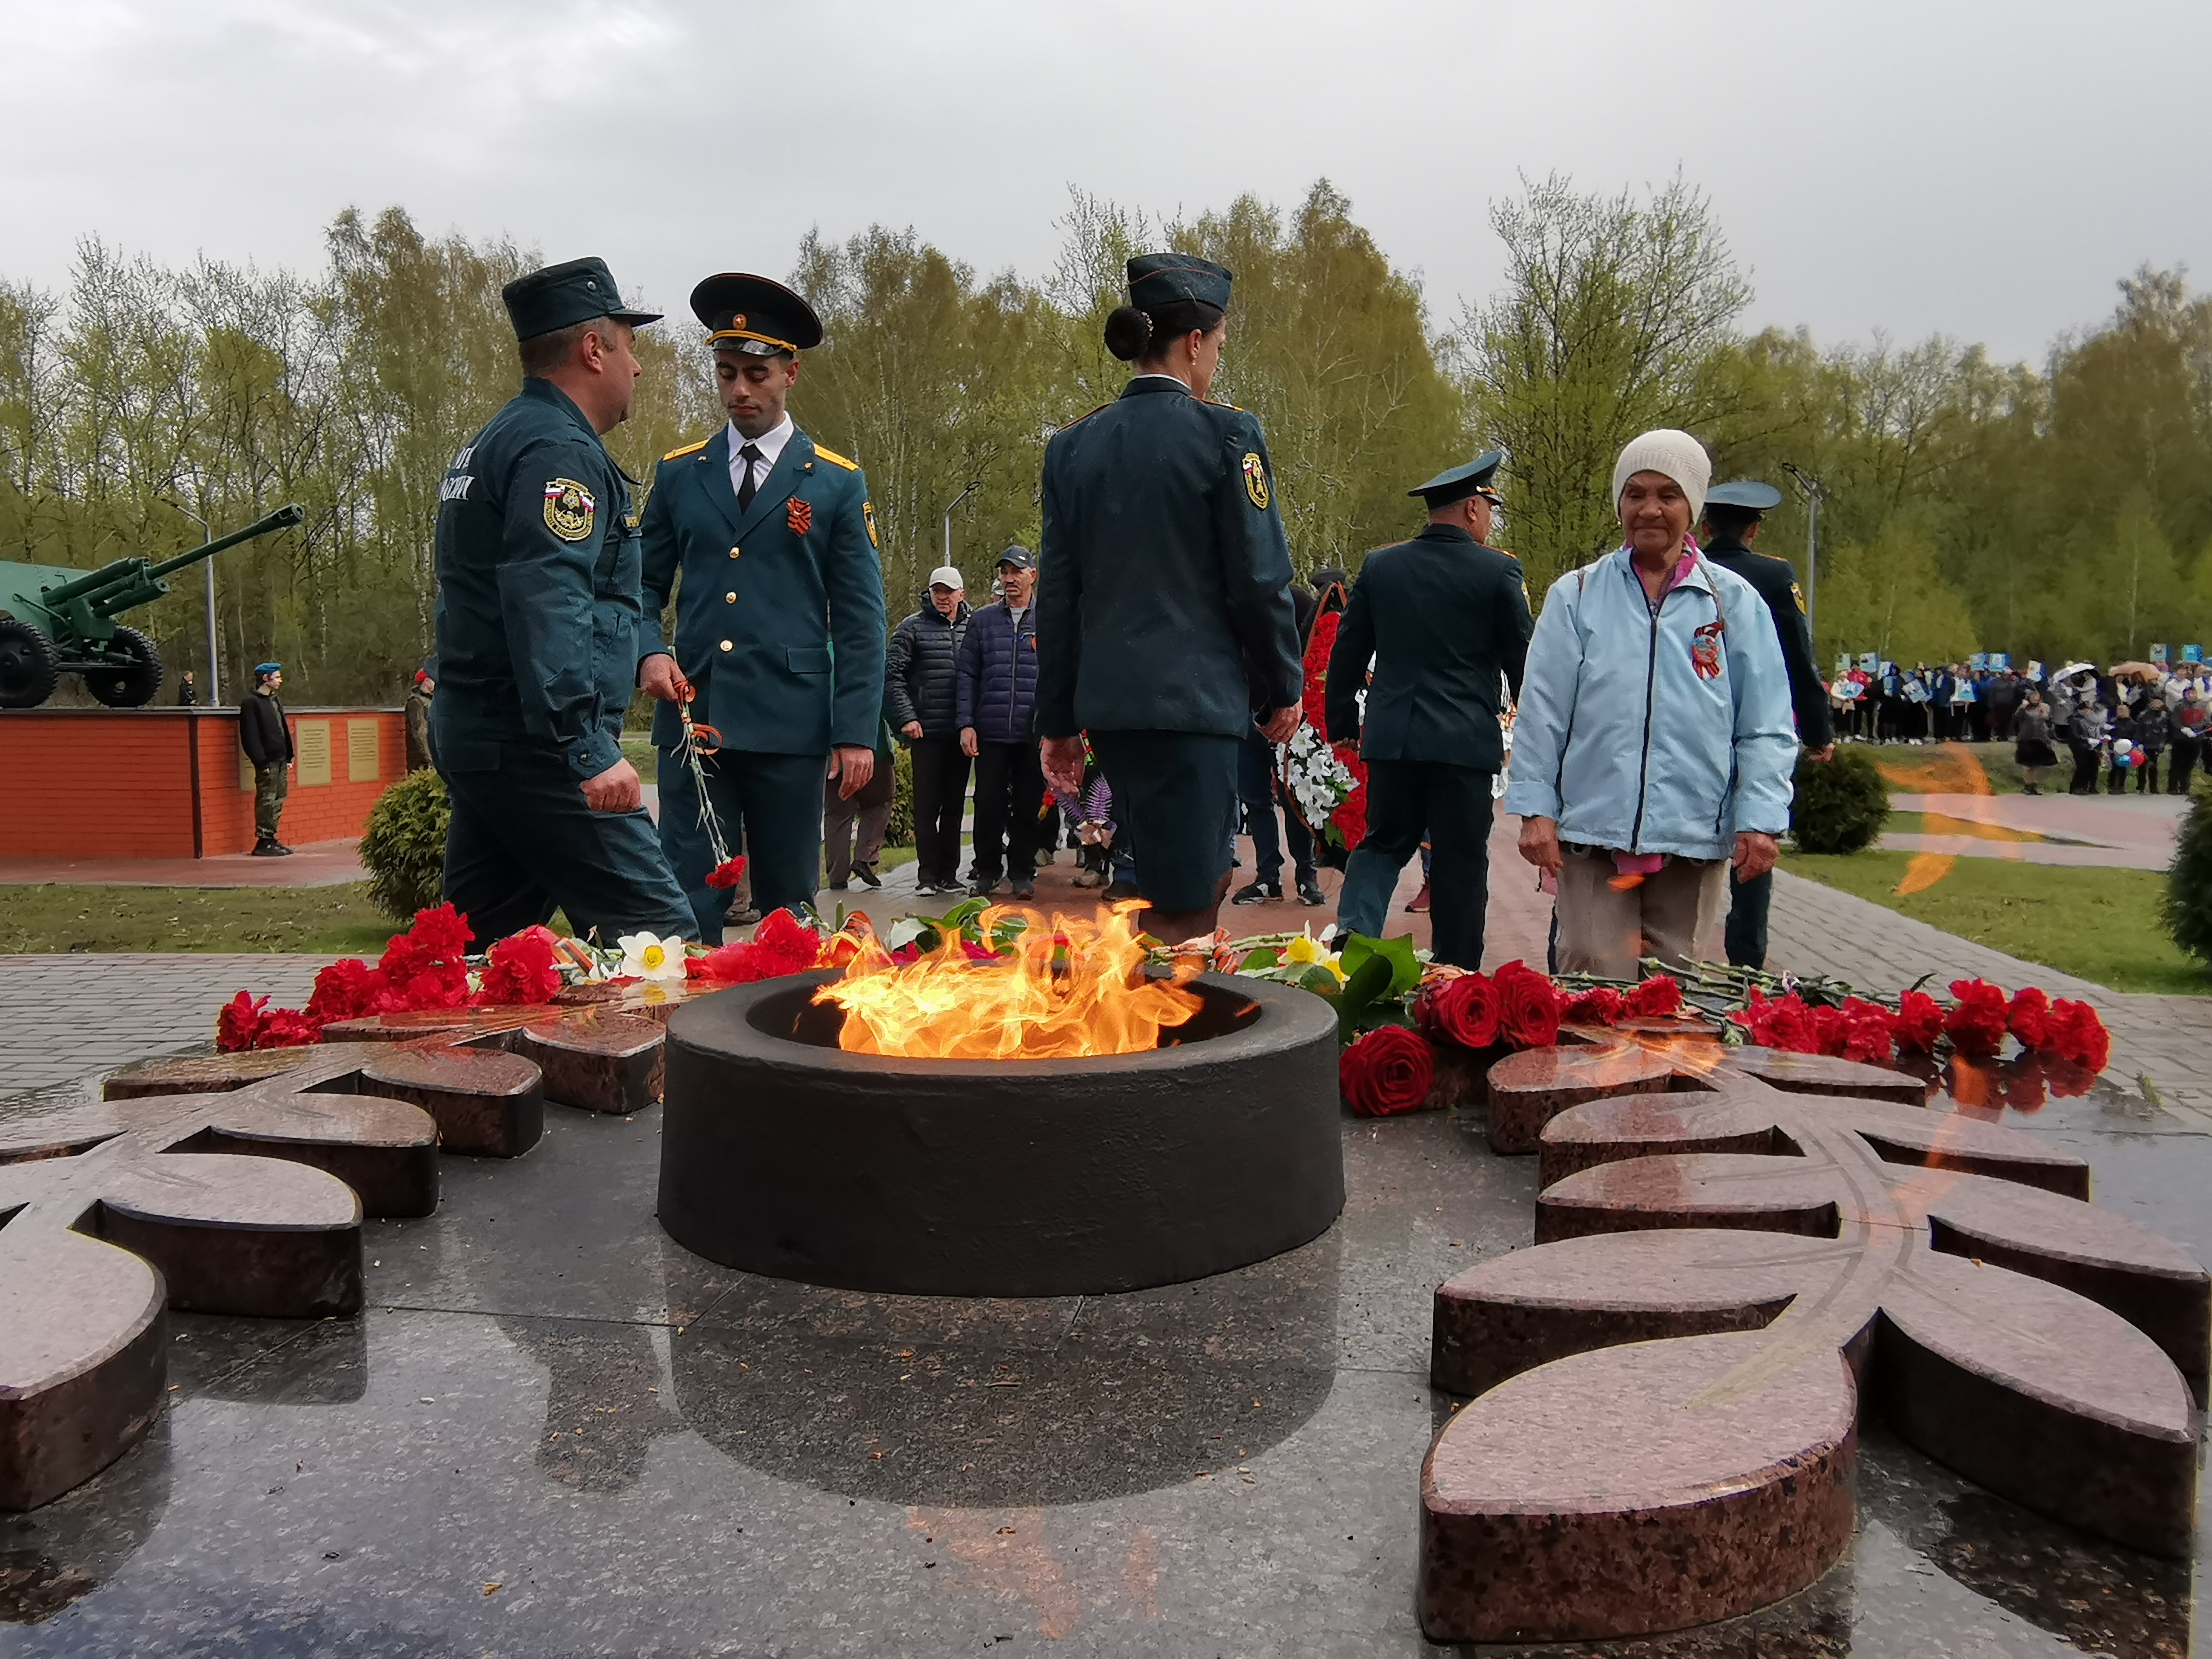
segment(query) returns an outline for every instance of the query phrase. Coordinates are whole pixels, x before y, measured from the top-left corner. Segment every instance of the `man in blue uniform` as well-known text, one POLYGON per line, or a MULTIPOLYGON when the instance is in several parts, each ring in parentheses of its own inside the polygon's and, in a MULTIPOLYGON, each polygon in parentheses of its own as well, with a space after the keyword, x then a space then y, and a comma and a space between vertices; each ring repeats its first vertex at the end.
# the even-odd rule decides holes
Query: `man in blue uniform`
POLYGON ((503 289, 526 374, 521 391, 456 456, 442 485, 435 537, 438 694, 430 708, 431 746, 452 804, 442 878, 444 896, 468 916, 479 941, 497 939, 564 912, 579 934, 596 930, 603 944, 631 931, 690 936, 696 929, 641 803, 640 779, 618 747, 623 719, 635 682, 640 612, 638 539, 627 482, 600 439, 627 416, 637 374, 632 331, 658 317, 626 307, 604 262, 586 258, 530 272, 503 289))
MULTIPOLYGON (((1699 543, 1705 556, 1750 583, 1764 601, 1776 627, 1788 676, 1799 740, 1804 759, 1825 763, 1833 753, 1833 726, 1829 693, 1814 664, 1804 599, 1790 562, 1752 551, 1765 513, 1781 502, 1781 491, 1762 482, 1740 479, 1715 487, 1706 495, 1704 517, 1707 538, 1699 543)), ((1725 929, 1725 948, 1731 965, 1764 968, 1773 876, 1771 869, 1748 882, 1740 881, 1730 870, 1730 906, 1725 929)))
POLYGON ((1127 264, 1131 302, 1107 319, 1108 348, 1137 371, 1119 398, 1055 433, 1047 447, 1042 484, 1036 725, 1048 782, 1070 799, 1080 793, 1085 731, 1113 791, 1115 815, 1133 837, 1137 885, 1152 907, 1147 930, 1172 943, 1214 930, 1234 860, 1237 750, 1255 725, 1270 743, 1286 741, 1298 721, 1302 680, 1290 586, 1291 567, 1259 423, 1250 414, 1206 399, 1219 362, 1232 276, 1224 267, 1189 254, 1142 254, 1127 264))
POLYGON ((656 714, 662 842, 708 943, 720 941, 731 895, 705 884, 714 861, 694 780, 680 756, 679 690, 689 684, 694 722, 713 726, 722 746, 703 766, 714 811, 732 846, 743 836, 755 906, 764 913, 811 905, 817 887, 824 778, 848 799, 872 777, 883 702, 885 637, 882 578, 866 480, 855 462, 816 444, 786 412, 801 351, 821 342, 821 324, 803 298, 766 277, 726 273, 703 280, 691 294, 692 309, 707 328, 728 425, 708 440, 672 452, 659 464, 642 522, 645 621, 638 683, 667 705, 656 714), (673 589, 678 610, 672 653, 658 624, 673 589))
POLYGON ((1517 698, 1533 623, 1520 562, 1486 544, 1498 499, 1492 482, 1505 454, 1493 449, 1408 491, 1428 505, 1430 525, 1410 541, 1370 553, 1352 590, 1332 653, 1326 684, 1326 716, 1332 741, 1358 740, 1368 770, 1367 835, 1350 854, 1340 899, 1338 932, 1379 937, 1399 873, 1427 836, 1431 846, 1432 948, 1437 960, 1477 971, 1481 966, 1487 898, 1487 845, 1493 814, 1492 782, 1504 761, 1500 689, 1508 681, 1517 698), (1366 686, 1364 718, 1357 698, 1366 686))

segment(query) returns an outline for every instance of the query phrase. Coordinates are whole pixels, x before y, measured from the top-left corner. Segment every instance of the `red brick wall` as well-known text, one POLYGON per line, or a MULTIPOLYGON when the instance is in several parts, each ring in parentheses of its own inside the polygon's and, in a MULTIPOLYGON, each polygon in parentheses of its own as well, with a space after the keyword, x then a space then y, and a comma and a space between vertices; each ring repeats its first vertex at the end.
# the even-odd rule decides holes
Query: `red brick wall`
MULTIPOLYGON (((132 709, 0 710, 0 858, 189 858, 194 854, 191 738, 196 730, 200 763, 198 814, 202 855, 245 852, 254 842, 250 769, 242 789, 236 710, 132 709)), ((310 709, 288 710, 296 751, 304 749, 302 727, 323 726, 329 738, 329 783, 309 784, 296 760, 280 834, 294 844, 358 836, 377 797, 405 771, 404 716, 397 709, 310 709), (373 722, 376 777, 353 781, 349 722, 373 722)))

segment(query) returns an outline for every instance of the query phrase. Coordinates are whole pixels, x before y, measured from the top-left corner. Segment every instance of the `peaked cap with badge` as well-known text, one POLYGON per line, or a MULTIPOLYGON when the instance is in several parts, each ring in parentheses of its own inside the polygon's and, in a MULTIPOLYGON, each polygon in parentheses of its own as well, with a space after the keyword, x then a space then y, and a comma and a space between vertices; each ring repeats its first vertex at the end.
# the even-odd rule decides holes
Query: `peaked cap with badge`
POLYGON ((1478 495, 1495 504, 1503 505, 1493 484, 1494 477, 1508 456, 1503 448, 1493 448, 1479 453, 1469 464, 1449 469, 1407 492, 1409 497, 1420 498, 1431 511, 1453 504, 1478 495))
MULTIPOLYGON (((469 916, 479 939, 497 939, 564 910, 580 933, 597 926, 605 939, 636 930, 690 934, 691 919, 644 812, 594 813, 580 787, 623 761, 618 738, 633 687, 641 611, 639 543, 628 482, 579 404, 550 380, 533 376, 453 458, 442 484, 435 532, 437 694, 429 710, 430 745, 451 799, 443 895, 469 916)), ((517 340, 528 341, 603 316, 641 326, 658 315, 627 305, 604 260, 588 257, 528 272, 502 293, 517 340)))
POLYGON ((1779 505, 1783 498, 1783 492, 1775 487, 1757 480, 1734 480, 1715 486, 1709 489, 1705 497, 1707 508, 1717 506, 1756 514, 1763 514, 1779 505))
MULTIPOLYGON (((635 660, 667 652, 694 692, 693 720, 714 727, 722 749, 706 766, 717 815, 733 846, 743 827, 755 903, 764 911, 812 902, 818 870, 824 763, 835 745, 874 749, 880 732, 886 633, 877 534, 865 477, 855 461, 822 446, 794 424, 749 501, 740 505, 732 476, 732 452, 748 441, 726 423, 708 439, 673 450, 659 464, 641 525, 646 619, 635 660), (672 639, 659 625, 672 593, 677 602, 672 639)), ((822 343, 822 324, 805 299, 778 283, 746 273, 721 273, 700 282, 690 299, 714 351, 752 359, 796 355, 822 343)), ((660 836, 707 939, 719 940, 732 894, 704 884, 714 862, 689 769, 672 758, 682 735, 679 710, 665 702, 655 712, 653 737, 662 755, 660 836)))
MULTIPOLYGON (((1705 556, 1747 580, 1757 590, 1773 617, 1788 674, 1801 745, 1811 750, 1824 748, 1833 741, 1833 717, 1828 690, 1814 663, 1803 593, 1790 561, 1756 551, 1735 534, 1725 532, 1707 520, 1716 534, 1699 548, 1705 556)), ((1782 503, 1783 491, 1762 481, 1737 478, 1711 488, 1705 497, 1705 508, 1722 507, 1731 524, 1746 516, 1753 520, 1782 503)))

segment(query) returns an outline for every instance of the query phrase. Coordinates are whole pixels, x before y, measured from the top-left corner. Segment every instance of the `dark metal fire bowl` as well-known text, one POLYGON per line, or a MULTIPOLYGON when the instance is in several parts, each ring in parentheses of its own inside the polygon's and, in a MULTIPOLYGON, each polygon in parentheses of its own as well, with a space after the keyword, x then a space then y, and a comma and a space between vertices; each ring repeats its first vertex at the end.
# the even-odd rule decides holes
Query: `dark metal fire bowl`
POLYGON ((946 1061, 848 1054, 835 1046, 842 1012, 809 1000, 834 975, 817 972, 732 989, 681 1007, 670 1019, 658 1216, 668 1235, 701 1256, 750 1272, 857 1291, 970 1297, 1031 1297, 1127 1291, 1225 1273, 1304 1243, 1327 1230, 1344 1205, 1334 1017, 1324 1001, 1293 988, 1207 975, 1192 983, 1205 1005, 1170 1046, 1140 1054, 1066 1060, 946 1061))

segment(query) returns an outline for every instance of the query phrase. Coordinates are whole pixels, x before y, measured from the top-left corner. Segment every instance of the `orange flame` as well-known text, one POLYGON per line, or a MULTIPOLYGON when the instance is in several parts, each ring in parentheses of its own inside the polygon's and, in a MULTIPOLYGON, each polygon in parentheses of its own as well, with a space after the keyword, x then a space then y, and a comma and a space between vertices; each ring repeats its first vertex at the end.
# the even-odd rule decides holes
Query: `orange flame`
POLYGON ((915 963, 899 965, 872 935, 862 942, 839 980, 820 988, 813 1000, 836 1004, 846 1012, 838 1045, 846 1051, 914 1058, 956 1059, 1060 1059, 1148 1051, 1157 1047, 1160 1030, 1188 1022, 1201 1005, 1198 995, 1182 988, 1203 966, 1197 960, 1178 958, 1170 981, 1152 981, 1145 975, 1147 951, 1131 919, 1143 902, 1129 900, 1103 916, 1073 917, 1012 907, 992 907, 978 919, 984 937, 994 938, 1003 919, 1019 918, 1024 925, 1006 954, 990 961, 971 961, 958 939, 945 939, 936 951, 915 963))

